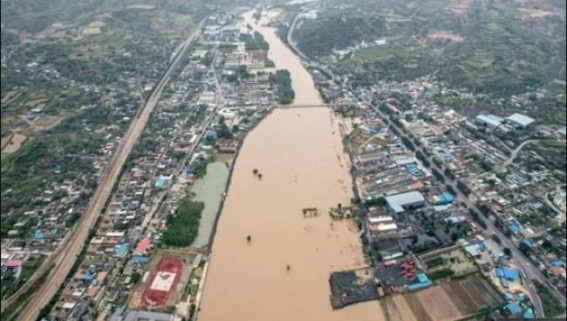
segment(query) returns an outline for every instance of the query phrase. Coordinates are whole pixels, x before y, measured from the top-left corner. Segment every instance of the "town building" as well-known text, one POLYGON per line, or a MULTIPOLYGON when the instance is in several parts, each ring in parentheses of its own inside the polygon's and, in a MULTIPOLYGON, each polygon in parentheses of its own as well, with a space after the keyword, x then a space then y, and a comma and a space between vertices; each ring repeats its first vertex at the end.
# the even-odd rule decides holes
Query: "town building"
POLYGON ((405 212, 407 210, 412 210, 421 207, 425 205, 425 200, 423 196, 420 192, 414 191, 399 194, 386 197, 385 199, 390 209, 396 214, 405 212))

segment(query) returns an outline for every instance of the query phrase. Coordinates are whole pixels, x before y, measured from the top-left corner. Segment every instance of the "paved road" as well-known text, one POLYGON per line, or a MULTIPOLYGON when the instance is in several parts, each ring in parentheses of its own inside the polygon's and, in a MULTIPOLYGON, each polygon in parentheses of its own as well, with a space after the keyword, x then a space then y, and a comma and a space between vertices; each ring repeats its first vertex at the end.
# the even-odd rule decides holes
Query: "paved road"
POLYGON ((48 277, 47 281, 36 291, 34 297, 21 313, 20 320, 27 321, 35 321, 42 307, 46 306, 59 289, 78 257, 91 229, 94 225, 111 192, 114 185, 129 154, 141 133, 161 95, 161 94, 173 71, 179 63, 192 42, 198 37, 205 20, 202 20, 197 29, 183 44, 179 54, 173 61, 164 75, 155 88, 138 115, 133 121, 122 139, 120 144, 102 179, 88 205, 87 209, 78 222, 71 239, 60 256, 55 259, 56 265, 48 277))
POLYGON ((518 155, 521 150, 528 144, 541 141, 545 139, 531 139, 525 141, 521 144, 513 151, 512 152, 509 158, 501 165, 499 169, 502 170, 506 169, 510 164, 512 164, 515 159, 518 155))
MULTIPOLYGON (((545 277, 538 268, 534 267, 529 260, 518 248, 514 242, 503 234, 491 221, 483 219, 483 215, 474 203, 471 202, 457 187, 457 181, 446 177, 443 170, 437 166, 430 156, 429 159, 431 167, 435 168, 444 178, 446 184, 451 185, 457 194, 457 198, 466 204, 469 209, 474 209, 485 222, 487 226, 487 231, 498 236, 504 246, 508 247, 512 252, 512 257, 524 276, 524 283, 525 287, 533 301, 536 312, 539 317, 543 317, 543 306, 534 286, 532 281, 538 281, 543 284, 565 305, 565 297, 554 288, 549 286, 545 277)), ((394 127, 400 132, 401 136, 411 140, 404 128, 400 128, 395 124, 384 114, 377 108, 371 106, 384 121, 385 123, 394 127)), ((416 145, 416 152, 419 151, 426 155, 422 147, 416 145)))
POLYGON ((292 37, 292 33, 301 14, 297 14, 294 18, 294 19, 288 31, 287 36, 287 41, 288 43, 291 47, 293 51, 303 59, 308 60, 309 60, 307 56, 300 51, 297 47, 296 43, 293 41, 292 37))
POLYGON ((565 213, 552 202, 549 198, 549 193, 546 193, 543 198, 543 199, 547 206, 548 206, 554 210, 558 215, 562 215, 565 216, 565 213))
POLYGON ((522 143, 514 150, 512 152, 509 158, 500 166, 499 165, 499 170, 503 170, 507 168, 515 159, 518 155, 519 153, 527 144, 540 141, 538 140, 540 139, 530 139, 532 140, 527 140, 522 143))
MULTIPOLYGON (((468 207, 476 212, 482 220, 484 220, 487 226, 487 231, 498 236, 502 242, 504 246, 508 247, 512 252, 513 259, 520 269, 522 274, 525 275, 524 284, 534 303, 535 312, 538 317, 544 317, 543 306, 540 298, 536 291, 533 281, 536 280, 547 287, 560 302, 565 306, 565 297, 558 291, 547 284, 547 280, 540 270, 532 265, 529 260, 508 237, 506 237, 491 221, 482 219, 483 215, 477 207, 456 186, 457 182, 446 177, 443 170, 436 165, 429 156, 430 163, 444 178, 446 183, 453 187, 457 194, 457 198, 464 202, 468 207)), ((390 120, 388 116, 384 114, 377 108, 371 104, 368 104, 382 119, 385 123, 390 125, 397 129, 403 136, 411 140, 404 128, 400 128, 390 120)), ((304 56, 295 45, 291 37, 293 28, 297 19, 297 15, 288 33, 288 42, 300 56, 304 56)), ((511 163, 523 146, 519 146, 516 150, 512 152, 512 157, 507 160, 511 163)), ((426 155, 421 146, 416 146, 416 149, 426 155)), ((523 143, 524 147, 529 141, 523 143)))

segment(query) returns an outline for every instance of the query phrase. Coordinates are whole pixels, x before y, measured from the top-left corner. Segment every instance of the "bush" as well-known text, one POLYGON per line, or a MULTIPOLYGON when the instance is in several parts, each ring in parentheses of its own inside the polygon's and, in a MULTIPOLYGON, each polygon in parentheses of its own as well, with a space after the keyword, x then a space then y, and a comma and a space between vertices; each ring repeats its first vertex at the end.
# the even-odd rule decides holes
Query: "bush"
POLYGON ((469 195, 471 191, 469 187, 461 181, 458 181, 457 183, 457 187, 461 192, 467 196, 469 195))
POLYGON ((565 308, 553 295, 544 285, 536 281, 534 284, 541 299, 544 308, 544 312, 547 317, 552 317, 557 316, 565 312, 565 308))
POLYGON ((445 260, 442 256, 438 256, 425 262, 427 268, 431 268, 443 265, 445 264, 445 260))
POLYGON ((437 280, 447 278, 452 276, 456 273, 451 269, 449 268, 445 268, 435 271, 434 271, 428 274, 429 278, 434 281, 437 280))
POLYGON ((191 245, 196 237, 198 232, 199 224, 202 212, 204 208, 204 203, 200 202, 194 202, 185 197, 180 203, 178 208, 175 214, 168 216, 167 221, 166 229, 163 234, 163 241, 166 245, 182 247, 191 245))

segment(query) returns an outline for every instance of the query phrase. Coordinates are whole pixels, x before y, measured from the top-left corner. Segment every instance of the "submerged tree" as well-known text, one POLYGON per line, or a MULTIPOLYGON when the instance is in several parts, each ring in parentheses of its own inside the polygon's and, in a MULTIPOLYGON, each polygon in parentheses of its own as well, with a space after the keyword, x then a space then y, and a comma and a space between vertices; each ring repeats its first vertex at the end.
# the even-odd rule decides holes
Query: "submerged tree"
POLYGON ((253 173, 254 175, 258 175, 258 169, 254 168, 256 169, 253 169, 253 173))
POLYGON ((251 235, 248 235, 246 238, 247 242, 250 243, 251 243, 251 235))
POLYGON ((290 265, 287 265, 286 268, 287 271, 289 272, 291 269, 290 265))
POLYGON ((259 172, 258 177, 261 181, 262 177, 262 174, 260 173, 259 172))

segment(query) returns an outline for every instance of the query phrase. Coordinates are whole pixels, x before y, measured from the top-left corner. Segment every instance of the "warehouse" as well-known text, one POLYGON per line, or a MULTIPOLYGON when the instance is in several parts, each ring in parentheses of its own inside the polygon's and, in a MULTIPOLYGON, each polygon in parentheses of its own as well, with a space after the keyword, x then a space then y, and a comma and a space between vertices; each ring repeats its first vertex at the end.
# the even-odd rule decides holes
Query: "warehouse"
POLYGON ((476 117, 476 123, 482 127, 484 127, 488 129, 493 130, 502 125, 504 119, 500 117, 493 115, 485 115, 481 114, 476 117))
POLYGON ((415 209, 421 207, 425 205, 425 200, 422 194, 416 191, 411 191, 413 192, 408 192, 386 197, 385 199, 390 209, 395 213, 401 213, 407 210, 415 209))
POLYGON ((523 130, 527 128, 527 127, 535 121, 531 118, 522 114, 516 113, 506 118, 506 122, 512 125, 514 128, 523 130))

